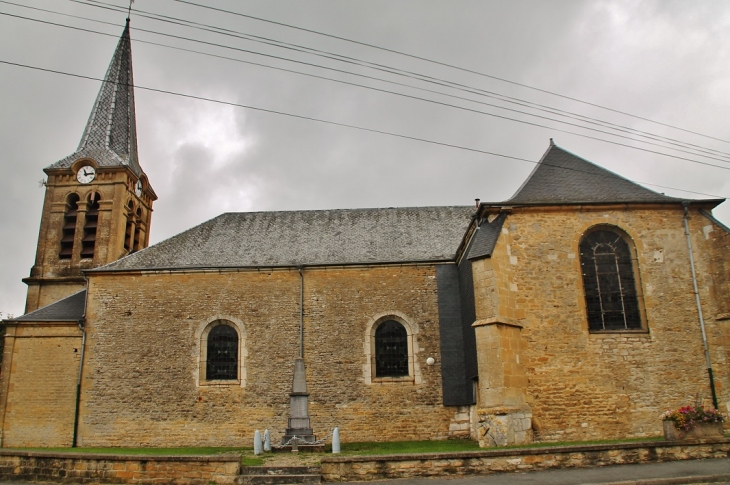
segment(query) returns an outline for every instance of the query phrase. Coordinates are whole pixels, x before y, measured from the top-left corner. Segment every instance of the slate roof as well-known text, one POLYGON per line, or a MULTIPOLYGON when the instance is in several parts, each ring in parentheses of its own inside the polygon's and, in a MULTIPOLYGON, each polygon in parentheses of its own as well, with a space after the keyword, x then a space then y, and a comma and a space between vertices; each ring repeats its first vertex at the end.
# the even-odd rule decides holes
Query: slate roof
POLYGON ((121 166, 129 166, 136 175, 142 175, 142 170, 138 161, 132 63, 129 19, 119 41, 92 110, 78 148, 73 154, 51 165, 47 169, 62 168, 69 168, 74 161, 87 157, 96 161, 100 167, 121 166))
POLYGON ((16 318, 6 320, 11 322, 15 321, 19 322, 28 321, 26 322, 69 321, 78 321, 84 317, 85 312, 86 290, 84 289, 63 299, 24 315, 16 318))
POLYGON ((483 221, 478 227, 471 247, 466 258, 470 260, 491 256, 502 229, 502 227, 507 216, 506 212, 502 212, 491 222, 483 221))
POLYGON ((507 205, 588 204, 599 203, 676 203, 685 200, 664 195, 645 188, 608 170, 598 166, 555 145, 551 140, 550 146, 531 174, 513 196, 502 204, 507 205))
POLYGON ((469 225, 474 207, 420 207, 412 208, 350 209, 334 210, 277 212, 226 213, 158 244, 89 272, 101 271, 236 267, 262 267, 372 263, 386 263, 453 260, 469 225))

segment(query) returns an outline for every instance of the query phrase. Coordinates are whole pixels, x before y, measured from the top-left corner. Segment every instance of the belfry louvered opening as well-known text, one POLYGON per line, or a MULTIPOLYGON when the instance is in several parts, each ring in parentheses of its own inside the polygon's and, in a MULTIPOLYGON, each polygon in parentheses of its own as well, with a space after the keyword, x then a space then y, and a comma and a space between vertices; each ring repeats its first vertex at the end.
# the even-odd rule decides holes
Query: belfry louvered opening
POLYGON ((84 231, 82 241, 81 258, 93 258, 94 254, 97 231, 99 212, 99 205, 100 197, 98 193, 92 193, 89 197, 84 224, 84 231))
POLYGON ((80 199, 77 194, 70 194, 66 200, 66 207, 64 215, 60 244, 59 259, 71 259, 73 254, 73 247, 75 239, 77 218, 78 214, 78 203, 80 199))
POLYGON ((128 252, 132 252, 135 229, 135 225, 134 204, 132 201, 129 201, 126 206, 127 216, 127 220, 125 228, 124 245, 124 249, 128 252))
POLYGON ((642 320, 639 296, 637 292, 635 269, 630 242, 624 234, 612 228, 603 227, 589 232, 583 236, 580 245, 580 257, 585 294, 589 331, 642 329, 642 320))

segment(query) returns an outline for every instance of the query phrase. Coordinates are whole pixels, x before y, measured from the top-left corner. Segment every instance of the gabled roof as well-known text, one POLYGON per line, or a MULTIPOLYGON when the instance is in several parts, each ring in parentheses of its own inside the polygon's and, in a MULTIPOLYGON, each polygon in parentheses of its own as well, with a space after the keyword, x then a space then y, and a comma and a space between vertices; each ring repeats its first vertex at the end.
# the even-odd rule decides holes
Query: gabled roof
POLYGON ((608 170, 598 166, 555 145, 551 140, 550 146, 533 171, 512 198, 503 203, 507 205, 589 204, 600 203, 677 203, 683 200, 661 194, 645 188, 608 170))
POLYGON ((85 316, 86 289, 84 289, 63 299, 16 318, 6 320, 11 322, 15 321, 20 322, 46 322, 51 321, 55 322, 60 321, 79 321, 85 316))
POLYGON ((107 265, 87 272, 136 270, 243 267, 266 267, 312 265, 340 265, 454 260, 474 211, 474 207, 420 207, 412 208, 350 209, 310 211, 226 213, 169 239, 107 265))
POLYGON ((129 19, 126 26, 119 41, 92 110, 78 148, 76 152, 48 167, 48 169, 69 168, 73 162, 81 158, 90 158, 96 161, 100 167, 129 166, 136 175, 142 175, 142 170, 138 161, 132 63, 129 19))

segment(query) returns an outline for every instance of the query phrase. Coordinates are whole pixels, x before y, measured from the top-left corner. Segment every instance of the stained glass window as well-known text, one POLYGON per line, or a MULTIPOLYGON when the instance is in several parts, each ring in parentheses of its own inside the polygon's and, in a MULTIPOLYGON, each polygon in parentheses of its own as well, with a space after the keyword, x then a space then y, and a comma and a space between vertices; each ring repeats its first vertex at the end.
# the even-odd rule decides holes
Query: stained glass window
POLYGON ((227 325, 217 325, 208 333, 207 347, 206 380, 233 380, 238 379, 238 335, 235 329, 227 325))
POLYGON ((407 331, 401 323, 393 320, 387 320, 379 325, 375 332, 375 343, 376 377, 396 377, 409 375, 407 331))
POLYGON ((591 231, 582 238, 580 245, 580 257, 585 293, 589 330, 609 330, 640 329, 642 324, 631 253, 629 243, 623 235, 616 231, 605 229, 591 231))

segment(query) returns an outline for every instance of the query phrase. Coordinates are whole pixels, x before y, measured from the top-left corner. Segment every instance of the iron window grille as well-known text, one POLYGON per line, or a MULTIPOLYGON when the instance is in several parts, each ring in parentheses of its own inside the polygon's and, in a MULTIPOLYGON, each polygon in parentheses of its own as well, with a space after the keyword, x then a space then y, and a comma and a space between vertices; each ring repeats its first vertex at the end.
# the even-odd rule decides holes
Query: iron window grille
POLYGON ((610 330, 641 329, 642 323, 631 252, 628 241, 618 232, 603 229, 590 232, 583 237, 580 244, 580 256, 585 294, 589 331, 610 330))
POLYGON ((218 325, 211 330, 208 335, 207 346, 206 380, 238 380, 238 335, 235 329, 227 325, 218 325))
POLYGON ((387 320, 379 325, 375 332, 375 371, 376 377, 400 377, 409 375, 408 348, 408 336, 405 327, 399 322, 392 320, 387 320))

